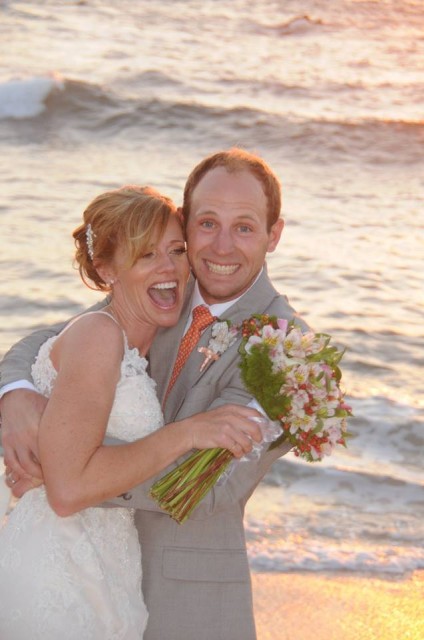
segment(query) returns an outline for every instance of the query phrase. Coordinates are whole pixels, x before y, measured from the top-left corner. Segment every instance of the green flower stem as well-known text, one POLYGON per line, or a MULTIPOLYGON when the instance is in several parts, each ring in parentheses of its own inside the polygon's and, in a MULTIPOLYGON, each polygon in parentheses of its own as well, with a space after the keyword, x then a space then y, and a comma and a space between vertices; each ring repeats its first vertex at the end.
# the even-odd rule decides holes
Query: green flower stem
POLYGON ((233 458, 232 453, 225 449, 215 448, 194 453, 183 463, 154 484, 151 488, 150 494, 158 503, 161 508, 171 515, 174 519, 180 523, 187 519, 192 511, 209 491, 226 468, 233 458))

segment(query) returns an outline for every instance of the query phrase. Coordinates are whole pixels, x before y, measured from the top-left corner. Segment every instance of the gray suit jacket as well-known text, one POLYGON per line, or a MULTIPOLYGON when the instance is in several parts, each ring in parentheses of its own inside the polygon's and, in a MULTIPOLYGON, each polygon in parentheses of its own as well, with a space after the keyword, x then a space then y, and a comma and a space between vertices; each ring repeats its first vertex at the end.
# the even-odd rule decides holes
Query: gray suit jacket
MULTIPOLYGON (((214 487, 184 524, 179 525, 161 510, 149 496, 150 486, 157 478, 140 485, 113 502, 122 506, 136 508, 136 521, 141 543, 143 563, 143 592, 150 615, 144 640, 255 640, 251 585, 243 523, 244 508, 248 499, 273 462, 291 448, 284 444, 278 448, 263 453, 257 461, 239 463, 225 484, 214 487)), ((246 404, 252 399, 244 390, 239 373, 238 341, 204 371, 200 372, 203 356, 194 349, 168 397, 165 409, 166 423, 228 402, 246 404)), ((275 290, 265 271, 251 289, 221 317, 238 324, 253 313, 268 313, 291 320, 296 315, 285 298, 275 290)), ((151 376, 156 380, 159 398, 163 398, 190 309, 190 290, 180 321, 175 327, 160 331, 150 351, 151 376)), ((3 379, 9 382, 26 376, 22 366, 16 371, 16 363, 22 356, 17 349, 27 358, 27 347, 21 344, 6 356, 1 368, 3 379)), ((202 336, 198 346, 207 345, 212 332, 210 327, 202 336)), ((300 326, 307 326, 298 318, 300 326)), ((45 332, 41 343, 49 335, 45 332)))

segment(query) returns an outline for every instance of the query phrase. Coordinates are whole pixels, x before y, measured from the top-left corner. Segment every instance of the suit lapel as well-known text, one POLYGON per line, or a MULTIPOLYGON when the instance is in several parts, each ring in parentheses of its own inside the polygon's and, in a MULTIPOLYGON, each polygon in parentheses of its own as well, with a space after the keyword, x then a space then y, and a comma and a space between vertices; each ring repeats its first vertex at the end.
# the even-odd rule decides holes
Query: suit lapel
POLYGON ((203 333, 198 343, 189 356, 181 372, 178 376, 169 394, 164 408, 165 420, 166 422, 177 413, 184 401, 187 389, 191 388, 203 376, 207 369, 201 372, 200 369, 204 359, 204 355, 198 352, 198 347, 207 346, 211 337, 212 325, 203 332, 203 333))
POLYGON ((170 379, 180 343, 191 307, 191 300, 194 283, 193 277, 191 278, 187 287, 183 308, 178 323, 173 327, 161 329, 158 331, 149 352, 150 375, 157 384, 157 392, 159 400, 162 403, 170 379))
MULTIPOLYGON (((204 355, 198 352, 198 347, 207 346, 211 337, 212 325, 205 330, 196 346, 190 355, 168 396, 164 410, 165 422, 172 420, 179 410, 184 402, 187 391, 195 385, 206 372, 213 371, 219 376, 219 361, 213 362, 201 372, 200 368, 204 359, 204 355)), ((241 325, 242 321, 254 313, 259 313, 267 309, 274 299, 280 295, 270 283, 265 266, 263 272, 258 280, 249 291, 223 313, 219 320, 229 319, 232 325, 241 325)), ((241 332, 238 339, 229 349, 237 350, 241 340, 241 332)), ((167 355, 165 362, 169 362, 172 369, 178 348, 174 350, 174 358, 172 362, 167 355)), ((180 340, 188 314, 185 314, 185 320, 180 333, 180 340)), ((169 380, 171 373, 170 371, 167 379, 169 380)))

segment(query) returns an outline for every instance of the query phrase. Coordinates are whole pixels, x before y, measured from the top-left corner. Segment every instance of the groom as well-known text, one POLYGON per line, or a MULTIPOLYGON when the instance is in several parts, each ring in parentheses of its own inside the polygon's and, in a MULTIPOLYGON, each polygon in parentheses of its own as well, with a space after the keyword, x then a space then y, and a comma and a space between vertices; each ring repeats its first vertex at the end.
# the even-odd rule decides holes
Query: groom
MULTIPOLYGON (((274 289, 266 272, 265 257, 277 247, 285 222, 280 218, 281 188, 275 174, 261 158, 239 149, 232 149, 208 156, 194 168, 186 183, 182 210, 187 234, 188 255, 195 278, 190 282, 182 315, 177 326, 159 331, 149 354, 151 375, 157 381, 159 398, 166 399, 164 407, 165 421, 177 420, 228 402, 246 404, 251 400, 240 379, 238 364, 238 349, 240 338, 206 369, 200 370, 204 358, 197 347, 207 347, 212 329, 210 325, 203 333, 168 393, 168 387, 179 343, 190 322, 193 308, 200 304, 208 306, 213 316, 237 325, 254 313, 266 313, 291 320, 296 315, 285 298, 274 289)), ((180 525, 160 510, 149 497, 149 489, 154 479, 114 500, 115 504, 135 508, 143 558, 143 592, 150 616, 144 640, 255 640, 251 586, 243 523, 244 505, 273 462, 291 448, 284 444, 270 451, 264 451, 258 460, 238 464, 225 484, 214 487, 184 524, 180 525)), ((0 367, 1 385, 6 385, 0 406, 3 420, 3 444, 6 458, 16 477, 22 466, 32 473, 37 471, 32 451, 36 452, 31 425, 37 423, 44 401, 27 388, 8 392, 9 384, 24 378, 30 380, 30 365, 41 343, 63 327, 55 327, 47 331, 39 332, 20 342, 6 355, 0 367)), ((307 326, 298 318, 301 327, 307 326)))

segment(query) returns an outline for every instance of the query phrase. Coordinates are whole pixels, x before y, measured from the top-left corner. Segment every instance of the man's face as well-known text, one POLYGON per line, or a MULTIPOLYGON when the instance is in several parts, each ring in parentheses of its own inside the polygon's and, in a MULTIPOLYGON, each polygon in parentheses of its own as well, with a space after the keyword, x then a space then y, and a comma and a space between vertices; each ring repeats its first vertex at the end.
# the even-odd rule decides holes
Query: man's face
POLYGON ((267 202, 261 183, 247 170, 230 174, 224 167, 218 167, 208 172, 201 180, 192 193, 191 205, 187 228, 188 257, 204 300, 209 304, 219 303, 231 300, 243 294, 251 285, 263 266, 266 254, 276 249, 284 224, 281 218, 267 231, 267 202))

